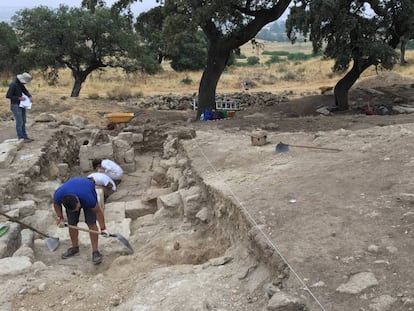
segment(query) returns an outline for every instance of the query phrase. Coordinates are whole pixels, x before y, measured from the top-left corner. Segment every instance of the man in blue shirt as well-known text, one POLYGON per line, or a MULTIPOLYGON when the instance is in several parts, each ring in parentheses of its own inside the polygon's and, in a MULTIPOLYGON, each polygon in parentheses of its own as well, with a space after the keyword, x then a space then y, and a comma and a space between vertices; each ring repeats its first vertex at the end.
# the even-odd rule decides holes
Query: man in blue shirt
MULTIPOLYGON (((81 209, 83 210, 85 217, 85 221, 91 231, 99 231, 95 220, 98 220, 101 230, 101 235, 108 237, 109 233, 106 229, 104 215, 103 211, 97 200, 97 196, 94 182, 87 178, 79 177, 75 177, 70 179, 60 186, 55 192, 53 198, 53 203, 54 209, 58 218, 57 225, 62 226, 63 214, 62 205, 66 210, 67 219, 69 225, 77 226, 79 219, 81 209)), ((79 249, 78 230, 69 227, 69 233, 72 245, 66 252, 61 255, 63 259, 69 258, 79 253, 79 249)), ((102 255, 98 249, 98 234, 90 233, 90 237, 92 248, 92 260, 94 264, 98 264, 102 262, 102 255)))

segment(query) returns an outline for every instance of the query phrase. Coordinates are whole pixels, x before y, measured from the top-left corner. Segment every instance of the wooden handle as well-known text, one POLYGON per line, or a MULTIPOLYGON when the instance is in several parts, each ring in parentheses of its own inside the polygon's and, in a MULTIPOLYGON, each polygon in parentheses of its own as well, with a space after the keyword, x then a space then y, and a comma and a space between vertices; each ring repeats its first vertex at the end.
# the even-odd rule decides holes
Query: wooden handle
POLYGON ((295 147, 304 148, 317 149, 333 151, 339 152, 343 150, 332 148, 321 147, 311 146, 296 145, 292 145, 290 144, 287 146, 295 147))
POLYGON ((92 230, 84 228, 78 227, 73 225, 65 224, 65 227, 67 227, 77 230, 91 233, 98 234, 99 236, 100 232, 98 231, 92 230))

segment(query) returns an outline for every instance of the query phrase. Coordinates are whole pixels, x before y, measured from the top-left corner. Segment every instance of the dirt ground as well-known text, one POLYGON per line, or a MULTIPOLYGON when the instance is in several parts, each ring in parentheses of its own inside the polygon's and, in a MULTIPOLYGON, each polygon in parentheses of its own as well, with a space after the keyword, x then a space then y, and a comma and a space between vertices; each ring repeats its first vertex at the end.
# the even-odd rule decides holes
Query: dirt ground
MULTIPOLYGON (((289 101, 263 107, 250 106, 236 113, 235 117, 227 120, 190 122, 193 111, 158 111, 149 109, 131 124, 157 124, 173 128, 178 125, 194 128, 198 137, 183 143, 194 168, 207 184, 222 191, 238 204, 272 246, 275 252, 289 267, 290 277, 285 288, 302 299, 310 310, 361 311, 414 310, 414 235, 413 226, 414 114, 365 115, 364 110, 368 102, 373 107, 390 107, 400 104, 414 105, 414 80, 390 74, 363 80, 350 92, 351 110, 325 115, 314 112, 318 108, 333 105, 333 95, 296 96, 289 101), (339 288, 359 273, 373 273, 376 283, 354 294, 341 292, 339 288), (267 145, 252 147, 250 133, 258 128, 267 132, 267 145), (280 141, 290 145, 288 153, 275 153, 275 147, 280 141), (339 152, 327 151, 322 148, 336 148, 339 152), (294 145, 319 147, 323 149, 300 147, 294 145)), ((211 266, 198 266, 188 260, 191 250, 206 249, 205 259, 226 251, 214 248, 214 242, 182 223, 161 224, 143 219, 131 241, 140 248, 137 255, 117 258, 118 253, 97 268, 82 265, 83 256, 68 264, 60 261, 59 254, 40 258, 52 268, 40 273, 44 283, 39 283, 35 276, 20 279, 7 285, 29 288, 29 294, 21 293, 12 299, 14 310, 265 310, 264 295, 250 290, 261 280, 260 271, 243 287, 235 280, 241 269, 249 269, 253 264, 243 248, 233 247, 224 253, 236 259, 220 270, 211 266), (179 239, 189 252, 175 261, 175 270, 168 265, 172 244, 179 239), (179 284, 186 282, 193 284, 175 291, 179 284), (185 299, 194 308, 185 308, 185 299), (132 300, 133 295, 147 298, 132 300), (95 296, 89 298, 91 289, 95 296)), ((104 113, 137 109, 127 105, 104 101, 91 107, 86 100, 69 100, 60 105, 53 105, 48 98, 41 98, 36 109, 30 112, 29 119, 44 111, 85 116, 99 127, 105 126, 104 113)), ((12 122, 5 122, 1 139, 13 137, 12 122)), ((144 180, 149 172, 143 170, 132 177, 144 180)), ((144 168, 151 156, 142 158, 144 168)))

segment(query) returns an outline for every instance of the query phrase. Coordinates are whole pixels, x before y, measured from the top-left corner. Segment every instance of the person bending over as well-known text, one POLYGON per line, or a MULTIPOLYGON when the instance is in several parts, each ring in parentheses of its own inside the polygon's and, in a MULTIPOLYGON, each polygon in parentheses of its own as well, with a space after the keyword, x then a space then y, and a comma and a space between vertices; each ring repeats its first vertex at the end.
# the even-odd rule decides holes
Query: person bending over
POLYGON ((111 160, 107 159, 94 159, 92 163, 93 169, 98 172, 104 173, 114 180, 117 184, 120 182, 123 176, 123 170, 118 164, 111 160))
MULTIPOLYGON (((80 214, 80 210, 83 210, 85 221, 91 231, 98 231, 96 220, 99 222, 101 235, 105 237, 109 237, 109 232, 106 230, 104 214, 102 209, 97 200, 97 196, 95 188, 95 183, 90 179, 82 177, 74 177, 62 184, 55 192, 53 198, 53 204, 55 212, 58 218, 57 223, 59 227, 63 226, 63 207, 65 207, 67 219, 69 225, 77 226, 80 214)), ((79 250, 78 230, 73 228, 69 227, 69 231, 72 247, 62 254, 61 258, 66 259, 78 254, 79 250)), ((101 263, 103 257, 98 248, 98 234, 90 233, 90 238, 92 249, 92 261, 95 265, 101 263)))
MULTIPOLYGON (((98 202, 99 200, 99 189, 101 189, 103 193, 105 201, 112 193, 116 191, 117 187, 114 181, 107 175, 105 173, 95 172, 96 173, 92 173, 87 176, 88 178, 94 181, 96 190, 97 190, 98 196, 98 202)), ((103 206, 100 201, 101 206, 103 209, 103 206)))

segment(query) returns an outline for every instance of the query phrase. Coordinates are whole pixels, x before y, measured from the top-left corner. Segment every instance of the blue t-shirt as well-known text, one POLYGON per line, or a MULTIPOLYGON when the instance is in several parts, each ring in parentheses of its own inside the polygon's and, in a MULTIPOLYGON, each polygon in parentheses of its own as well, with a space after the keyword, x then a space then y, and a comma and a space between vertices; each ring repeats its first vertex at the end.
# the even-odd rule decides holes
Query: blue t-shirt
POLYGON ((80 177, 75 177, 70 179, 60 186, 55 192, 53 198, 54 203, 61 205, 63 196, 68 195, 74 195, 78 197, 82 208, 94 208, 97 204, 97 196, 94 182, 88 178, 80 177))

